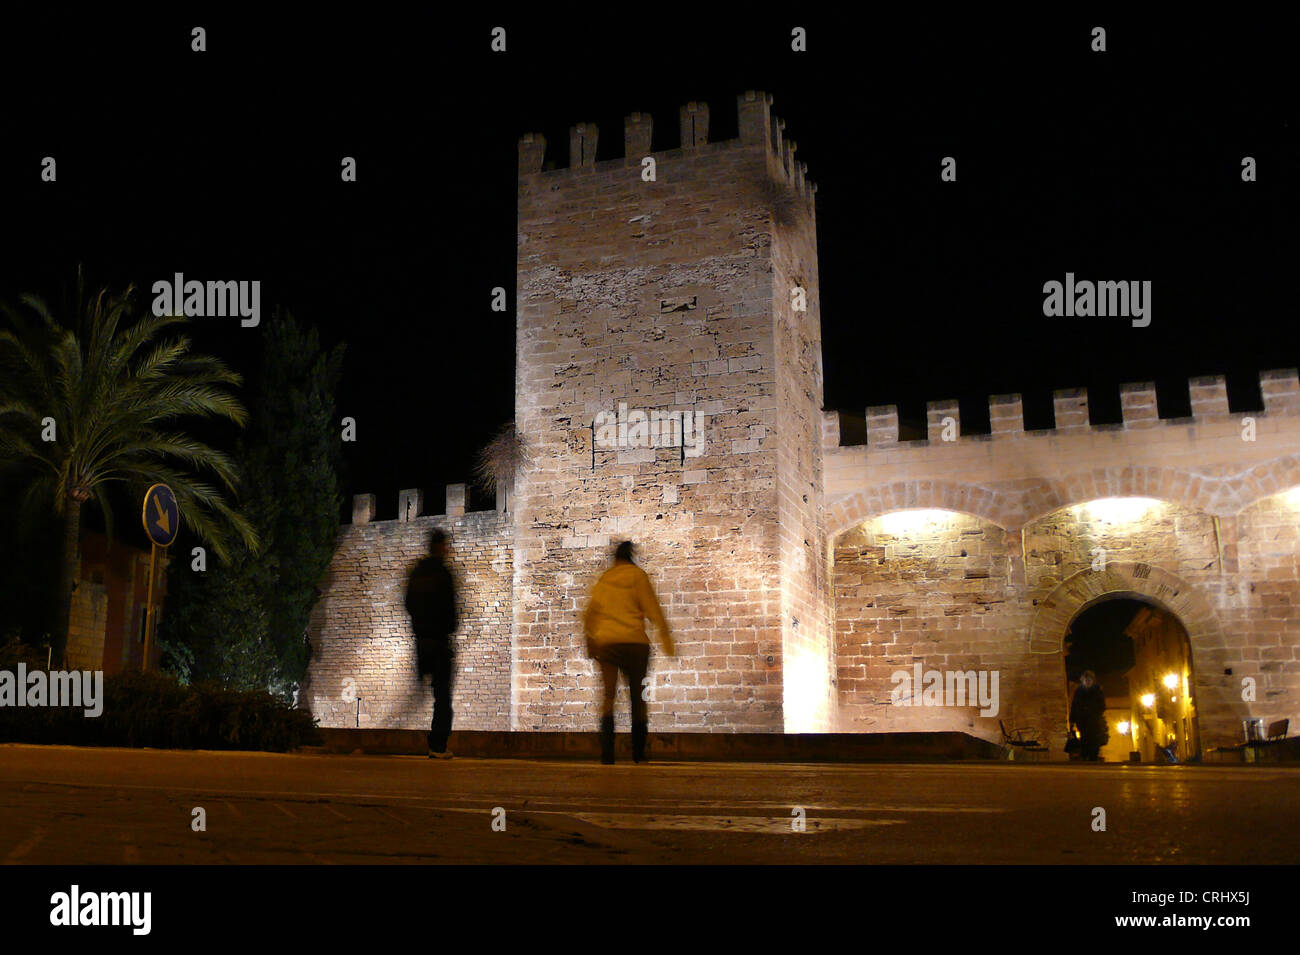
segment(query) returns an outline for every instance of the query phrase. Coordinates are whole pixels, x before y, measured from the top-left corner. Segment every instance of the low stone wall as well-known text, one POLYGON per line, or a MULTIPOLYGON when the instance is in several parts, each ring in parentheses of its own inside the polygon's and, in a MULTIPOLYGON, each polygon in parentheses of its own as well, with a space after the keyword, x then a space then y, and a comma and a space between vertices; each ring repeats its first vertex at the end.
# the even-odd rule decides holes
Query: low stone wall
POLYGON ((511 518, 500 510, 351 524, 340 529, 337 550, 320 588, 323 594, 313 611, 309 629, 313 657, 299 699, 325 727, 428 728, 432 713, 432 696, 427 677, 421 682, 416 673, 414 638, 404 606, 405 583, 410 570, 426 552, 429 533, 438 526, 452 537, 451 564, 458 583, 461 623, 455 638, 457 665, 453 702, 457 729, 509 729, 511 693, 511 617, 513 569, 511 518))

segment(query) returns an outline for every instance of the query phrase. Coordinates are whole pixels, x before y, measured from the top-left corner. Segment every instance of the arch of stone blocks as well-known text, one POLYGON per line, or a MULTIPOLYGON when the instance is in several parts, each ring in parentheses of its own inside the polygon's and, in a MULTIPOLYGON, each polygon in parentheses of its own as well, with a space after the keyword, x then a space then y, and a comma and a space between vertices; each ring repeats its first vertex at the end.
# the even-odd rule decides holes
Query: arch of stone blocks
POLYGON ((991 522, 1005 529, 1009 527, 1016 504, 1015 494, 969 484, 928 479, 916 479, 872 487, 827 503, 826 509, 828 536, 832 543, 843 534, 867 520, 900 510, 931 508, 957 512, 991 522))
POLYGON ((954 511, 989 521, 1006 530, 1016 529, 1063 508, 1107 497, 1151 497, 1215 516, 1232 516, 1259 500, 1300 485, 1300 453, 1280 457, 1235 474, 1197 474, 1183 469, 1129 466, 1091 469, 1060 478, 1006 482, 997 487, 930 479, 912 479, 868 488, 827 503, 828 538, 831 542, 862 522, 897 510, 932 508, 954 511))
POLYGON ((1090 605, 1108 597, 1133 596, 1147 599, 1175 615, 1186 629, 1192 648, 1194 666, 1203 662, 1198 657, 1198 650, 1224 647, 1223 630, 1211 605, 1195 587, 1171 572, 1150 564, 1131 562, 1109 562, 1104 570, 1084 570, 1063 581, 1038 603, 1028 634, 1030 651, 1036 653, 1057 653, 1062 651, 1066 630, 1074 618, 1090 605))
POLYGON ((1084 570, 1063 581, 1039 604, 1029 629, 1029 650, 1039 654, 1062 653, 1066 630, 1071 621, 1088 606, 1106 598, 1133 597, 1146 600, 1175 615, 1186 631, 1190 647, 1194 682, 1197 688, 1197 710, 1202 732, 1228 740, 1227 730, 1240 715, 1229 701, 1216 692, 1216 675, 1224 667, 1227 640, 1222 626, 1207 598, 1193 586, 1173 573, 1152 565, 1133 562, 1111 562, 1104 571, 1084 570))

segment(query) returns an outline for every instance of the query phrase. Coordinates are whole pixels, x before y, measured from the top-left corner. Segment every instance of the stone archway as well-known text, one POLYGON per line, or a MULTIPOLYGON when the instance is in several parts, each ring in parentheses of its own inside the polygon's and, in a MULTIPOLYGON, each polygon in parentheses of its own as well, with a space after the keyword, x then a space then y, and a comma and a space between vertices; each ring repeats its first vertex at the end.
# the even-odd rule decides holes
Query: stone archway
MULTIPOLYGON (((1234 714, 1232 706, 1214 689, 1220 681, 1214 674, 1222 672, 1226 646, 1224 631, 1213 608, 1203 594, 1182 578, 1157 566, 1134 562, 1110 562, 1103 571, 1087 570, 1077 573, 1055 587, 1046 598, 1037 601, 1029 632, 1029 649, 1032 654, 1062 653, 1067 630, 1076 617, 1101 600, 1128 597, 1152 604, 1174 616, 1185 630, 1191 661, 1201 738, 1211 737, 1223 741, 1230 736, 1234 714)), ((1053 745, 1059 748, 1064 742, 1063 728, 1053 737, 1053 745)))
POLYGON ((1003 528, 1018 526, 1015 495, 957 482, 927 479, 896 482, 870 488, 826 501, 827 538, 833 548, 835 540, 853 528, 888 513, 903 510, 928 509, 946 510, 984 520, 1003 528))
POLYGON ((1036 602, 1036 610, 1029 631, 1029 648, 1032 653, 1061 653, 1065 633, 1070 622, 1088 605, 1108 594, 1120 595, 1129 594, 1150 600, 1177 616, 1185 628, 1194 653, 1224 647, 1223 631, 1211 605, 1193 586, 1172 573, 1154 565, 1134 562, 1110 562, 1103 571, 1084 570, 1063 581, 1043 599, 1036 602))

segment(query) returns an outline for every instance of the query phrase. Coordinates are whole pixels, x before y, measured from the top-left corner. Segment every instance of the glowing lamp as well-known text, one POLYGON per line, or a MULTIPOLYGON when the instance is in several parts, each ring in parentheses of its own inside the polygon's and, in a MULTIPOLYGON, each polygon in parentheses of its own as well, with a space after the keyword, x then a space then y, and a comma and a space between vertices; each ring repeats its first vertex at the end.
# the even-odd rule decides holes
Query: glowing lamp
POLYGON ((1150 693, 1141 696, 1140 701, 1144 707, 1149 709, 1155 706, 1155 695, 1150 693))

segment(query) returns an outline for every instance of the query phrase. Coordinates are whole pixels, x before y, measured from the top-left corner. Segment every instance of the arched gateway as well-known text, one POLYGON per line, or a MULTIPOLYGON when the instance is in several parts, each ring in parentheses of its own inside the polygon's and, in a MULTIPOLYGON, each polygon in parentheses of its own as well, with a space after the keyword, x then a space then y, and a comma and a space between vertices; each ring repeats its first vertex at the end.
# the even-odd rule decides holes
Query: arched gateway
MULTIPOLYGON (((1264 412, 1230 412, 1223 378, 1192 381, 1192 418, 1158 419, 1151 385, 1122 388, 1124 423, 1093 427, 1088 421, 1086 393, 1057 392, 1055 430, 1024 431, 1018 396, 990 399, 993 433, 942 440, 939 420, 957 415, 956 405, 933 404, 929 440, 899 441, 894 409, 867 409, 867 445, 840 446, 837 417, 829 416, 824 429, 825 502, 834 545, 837 697, 842 729, 874 731, 918 720, 911 712, 902 723, 881 707, 883 680, 906 656, 947 666, 1001 668, 1006 722, 1026 725, 1059 744, 1066 732, 1059 691, 1061 642, 1071 621, 1090 601, 1125 593, 1164 607, 1186 627, 1194 668, 1203 749, 1240 742, 1243 719, 1275 720, 1300 716, 1300 514, 1296 448, 1300 446, 1300 383, 1294 370, 1261 374, 1264 412), (921 508, 954 515, 942 527, 888 534, 890 515, 921 508)), ((955 713, 948 727, 997 738, 998 724, 955 713)))
POLYGON ((1147 599, 1177 616, 1187 631, 1194 652, 1208 654, 1225 644, 1222 628, 1210 603, 1188 582, 1159 567, 1137 562, 1108 562, 1102 570, 1089 569, 1078 572, 1055 587, 1047 597, 1038 601, 1028 635, 1030 650, 1036 653, 1059 653, 1067 627, 1086 607, 1105 597, 1133 596, 1147 599))
MULTIPOLYGON (((1191 583, 1166 570, 1141 562, 1113 562, 1100 569, 1084 569, 1057 586, 1037 607, 1027 636, 1031 653, 1060 655, 1072 623, 1100 602, 1129 598, 1154 606, 1174 620, 1184 636, 1190 658, 1187 668, 1188 685, 1183 691, 1181 682, 1172 697, 1174 703, 1182 691, 1200 700, 1200 687, 1215 688, 1222 682, 1215 675, 1222 672, 1226 640, 1220 622, 1209 601, 1191 583)), ((1208 706, 1197 704, 1198 717, 1221 725, 1235 718, 1231 707, 1223 707, 1213 692, 1207 692, 1208 706)), ((1063 752, 1064 735, 1059 728, 1049 739, 1058 752, 1063 752)), ((1130 713, 1143 714, 1142 700, 1135 698, 1130 702, 1130 713)), ((1127 750, 1135 748, 1135 744, 1116 748, 1127 759, 1127 750)), ((1162 687, 1154 687, 1161 695, 1160 707, 1162 712, 1165 693, 1162 687)), ((1131 685, 1128 695, 1137 696, 1139 688, 1131 685)), ((1117 734, 1115 726, 1111 727, 1112 742, 1117 734)), ((1153 756, 1147 743, 1147 758, 1153 756)), ((1136 717, 1125 721, 1131 726, 1136 717)), ((1068 697, 1062 703, 1068 708, 1068 697)))

